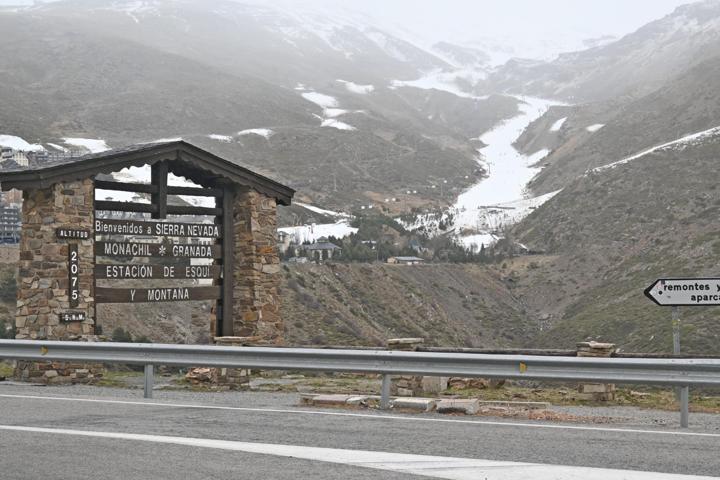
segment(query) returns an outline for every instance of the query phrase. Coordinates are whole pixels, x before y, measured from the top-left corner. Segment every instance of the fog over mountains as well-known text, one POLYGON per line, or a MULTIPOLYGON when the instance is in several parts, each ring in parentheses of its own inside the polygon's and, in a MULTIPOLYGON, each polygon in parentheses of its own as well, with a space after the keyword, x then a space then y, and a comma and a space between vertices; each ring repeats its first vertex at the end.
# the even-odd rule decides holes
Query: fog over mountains
MULTIPOLYGON (((705 220, 720 204, 714 162, 720 152, 720 71, 720 0, 692 2, 621 37, 614 31, 568 42, 559 31, 556 44, 522 54, 483 34, 475 42, 426 37, 350 9, 295 8, 289 3, 182 0, 63 0, 22 7, 0 6, 0 139, 17 137, 52 151, 71 146, 66 138, 103 139, 110 147, 180 137, 297 188, 299 201, 350 213, 371 205, 430 235, 448 235, 467 246, 493 242, 506 234, 549 256, 529 270, 505 270, 498 275, 512 279, 509 291, 518 298, 517 316, 551 344, 561 344, 573 328, 639 348, 661 348, 662 340, 651 332, 663 313, 644 310, 614 329, 598 328, 605 319, 596 305, 612 305, 614 315, 639 311, 640 285, 661 273, 674 274, 685 268, 652 256, 692 245, 691 252, 683 250, 696 272, 712 273, 718 253, 713 235, 718 222, 692 223, 700 210, 705 220), (510 177, 506 187, 473 196, 467 193, 492 183, 501 174, 510 177), (560 53, 560 44, 585 49, 560 53), (598 168, 626 159, 612 168, 598 168)), ((699 319, 689 338, 700 345, 717 336, 699 319)), ((707 318, 708 310, 691 315, 707 318)))

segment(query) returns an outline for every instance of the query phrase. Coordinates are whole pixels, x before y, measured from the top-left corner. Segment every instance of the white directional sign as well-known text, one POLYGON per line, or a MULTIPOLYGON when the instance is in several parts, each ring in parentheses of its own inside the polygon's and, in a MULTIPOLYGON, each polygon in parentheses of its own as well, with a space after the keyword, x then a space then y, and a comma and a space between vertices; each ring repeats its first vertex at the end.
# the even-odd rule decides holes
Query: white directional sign
POLYGON ((664 306, 697 306, 720 305, 720 278, 669 278, 667 279, 658 279, 644 291, 645 295, 659 305, 664 306))

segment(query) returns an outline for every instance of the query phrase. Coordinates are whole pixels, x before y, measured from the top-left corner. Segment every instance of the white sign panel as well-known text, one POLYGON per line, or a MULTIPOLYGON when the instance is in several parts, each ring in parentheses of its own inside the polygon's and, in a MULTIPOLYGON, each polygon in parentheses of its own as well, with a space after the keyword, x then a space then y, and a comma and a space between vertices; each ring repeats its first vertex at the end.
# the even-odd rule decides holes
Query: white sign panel
POLYGON ((677 278, 673 279, 658 279, 644 291, 645 295, 659 305, 664 306, 696 306, 701 305, 705 306, 720 305, 720 278, 677 278))

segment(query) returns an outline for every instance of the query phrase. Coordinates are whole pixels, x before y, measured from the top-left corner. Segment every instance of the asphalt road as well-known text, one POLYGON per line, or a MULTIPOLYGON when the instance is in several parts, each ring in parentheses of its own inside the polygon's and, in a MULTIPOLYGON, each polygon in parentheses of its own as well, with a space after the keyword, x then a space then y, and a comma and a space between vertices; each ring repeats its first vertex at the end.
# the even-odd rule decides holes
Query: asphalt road
MULTIPOLYGON (((107 389, 100 395, 88 395, 89 390, 61 389, 0 385, 0 479, 56 478, 61 479, 226 479, 258 478, 279 479, 316 478, 362 479, 367 478, 424 478, 413 474, 424 464, 423 475, 439 478, 579 478, 579 471, 566 472, 553 466, 567 466, 711 476, 720 476, 720 434, 715 421, 699 425, 687 432, 672 428, 563 424, 544 422, 515 422, 488 418, 452 417, 436 415, 406 415, 378 412, 299 408, 296 395, 243 393, 222 396, 173 393, 147 402, 136 392, 107 389), (521 477, 516 463, 508 463, 515 473, 505 473, 496 462, 528 462, 549 466, 539 474, 521 477), (480 459, 491 465, 478 477, 478 466, 449 466, 464 459, 480 459), (449 457, 445 460, 404 456, 400 454, 449 457)), ((623 474, 605 473, 597 478, 630 478, 623 474)))

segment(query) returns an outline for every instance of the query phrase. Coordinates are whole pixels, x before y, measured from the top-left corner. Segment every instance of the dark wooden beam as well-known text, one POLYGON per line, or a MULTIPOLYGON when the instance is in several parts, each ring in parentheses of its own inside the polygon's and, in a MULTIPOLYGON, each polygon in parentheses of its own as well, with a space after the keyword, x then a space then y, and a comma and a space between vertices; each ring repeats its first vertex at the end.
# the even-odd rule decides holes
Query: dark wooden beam
POLYGON ((148 193, 152 194, 157 192, 157 186, 148 184, 127 183, 111 181, 95 180, 95 189, 101 189, 119 191, 131 192, 148 193))
POLYGON ((177 206, 169 205, 165 208, 167 209, 167 214, 180 215, 204 215, 217 216, 222 215, 223 211, 221 208, 204 207, 184 206, 177 206))
POLYGON ((223 277, 222 286, 222 319, 221 328, 222 336, 234 336, 234 331, 233 321, 234 303, 233 293, 234 289, 234 260, 235 246, 234 223, 234 214, 235 192, 232 187, 226 187, 222 199, 222 236, 223 234, 222 247, 223 277))
POLYGON ((183 187, 175 186, 168 186, 167 191, 168 195, 186 195, 193 196, 216 197, 220 197, 224 194, 222 189, 212 188, 183 187))
POLYGON ((95 210, 129 212, 152 213, 156 213, 158 209, 157 205, 135 203, 115 201, 106 201, 96 200, 95 205, 95 210))
POLYGON ((168 212, 167 198, 168 188, 167 182, 168 172, 168 163, 164 161, 162 162, 157 162, 151 166, 151 184, 157 188, 156 192, 152 194, 152 204, 157 206, 157 211, 152 214, 152 218, 159 219, 166 219, 168 212))
POLYGON ((171 144, 147 145, 130 152, 121 150, 104 153, 88 155, 75 162, 62 163, 58 165, 44 169, 38 170, 27 169, 14 172, 0 173, 4 181, 0 181, 3 190, 17 188, 22 190, 30 188, 47 188, 58 182, 74 180, 93 176, 99 174, 109 174, 128 167, 140 166, 166 160, 175 160, 178 154, 177 143, 171 144))

